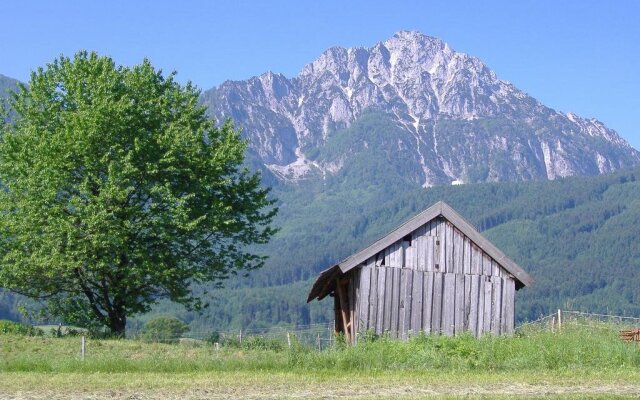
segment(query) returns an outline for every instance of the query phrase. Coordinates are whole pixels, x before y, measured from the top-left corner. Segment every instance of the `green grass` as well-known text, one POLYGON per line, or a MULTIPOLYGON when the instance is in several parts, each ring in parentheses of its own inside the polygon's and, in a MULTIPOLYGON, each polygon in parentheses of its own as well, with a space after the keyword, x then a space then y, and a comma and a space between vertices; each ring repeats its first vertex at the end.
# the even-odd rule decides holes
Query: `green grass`
POLYGON ((291 348, 267 345, 260 341, 244 341, 242 347, 224 347, 218 351, 207 343, 171 344, 149 343, 131 340, 87 340, 87 354, 83 361, 80 356, 80 337, 59 338, 0 335, 0 393, 30 392, 33 398, 85 398, 89 392, 95 397, 147 398, 181 399, 210 397, 219 398, 249 397, 258 398, 304 397, 361 398, 420 398, 431 395, 511 398, 532 397, 550 394, 564 398, 611 398, 640 395, 640 348, 637 344, 621 342, 618 338, 618 327, 600 324, 589 327, 566 327, 562 333, 538 332, 520 333, 512 337, 485 337, 478 339, 464 335, 459 337, 417 336, 406 342, 385 338, 363 340, 356 346, 340 346, 320 352, 295 344, 291 348))
POLYGON ((147 343, 131 340, 87 340, 85 360, 80 359, 80 338, 29 337, 12 335, 0 336, 0 372, 187 372, 210 371, 277 371, 281 372, 304 371, 427 371, 431 370, 450 371, 537 371, 626 369, 640 372, 640 349, 637 344, 621 342, 618 338, 618 330, 615 326, 599 325, 588 329, 581 327, 568 327, 561 334, 546 332, 520 333, 512 337, 497 337, 487 336, 477 339, 467 334, 453 338, 438 336, 417 336, 406 342, 384 337, 360 341, 357 346, 340 346, 320 352, 294 343, 291 349, 284 346, 267 346, 264 342, 247 340, 244 347, 223 347, 219 351, 207 343, 173 344, 147 343))

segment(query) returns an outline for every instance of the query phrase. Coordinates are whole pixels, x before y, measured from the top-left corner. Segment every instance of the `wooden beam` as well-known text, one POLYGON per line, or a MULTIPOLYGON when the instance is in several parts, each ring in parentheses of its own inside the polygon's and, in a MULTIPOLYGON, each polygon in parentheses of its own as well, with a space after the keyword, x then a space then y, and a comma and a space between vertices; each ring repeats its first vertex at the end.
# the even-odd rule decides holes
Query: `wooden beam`
POLYGON ((350 327, 349 315, 347 314, 348 304, 344 290, 344 283, 337 279, 336 282, 336 290, 338 293, 343 326, 343 333, 345 334, 345 338, 348 343, 351 343, 350 327))

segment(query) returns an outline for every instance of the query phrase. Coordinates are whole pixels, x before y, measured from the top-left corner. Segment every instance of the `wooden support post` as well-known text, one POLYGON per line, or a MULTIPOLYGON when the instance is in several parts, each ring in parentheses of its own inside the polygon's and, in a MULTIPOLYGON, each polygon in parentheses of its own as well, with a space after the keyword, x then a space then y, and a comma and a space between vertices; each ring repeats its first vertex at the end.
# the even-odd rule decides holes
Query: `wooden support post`
POLYGON ((347 343, 351 343, 351 336, 350 332, 351 328, 350 314, 347 313, 348 303, 342 282, 339 280, 337 280, 336 285, 336 290, 338 293, 340 308, 342 319, 343 331, 347 343))
POLYGON ((290 334, 288 331, 286 336, 287 338, 288 348, 291 348, 291 343, 290 334))
POLYGON ((342 330, 342 323, 341 306, 338 293, 337 285, 333 292, 334 307, 333 334, 336 335, 342 330))
POLYGON ((352 338, 353 342, 352 344, 355 344, 355 340, 356 336, 354 320, 355 320, 355 314, 353 309, 351 307, 350 311, 349 324, 349 337, 352 338))

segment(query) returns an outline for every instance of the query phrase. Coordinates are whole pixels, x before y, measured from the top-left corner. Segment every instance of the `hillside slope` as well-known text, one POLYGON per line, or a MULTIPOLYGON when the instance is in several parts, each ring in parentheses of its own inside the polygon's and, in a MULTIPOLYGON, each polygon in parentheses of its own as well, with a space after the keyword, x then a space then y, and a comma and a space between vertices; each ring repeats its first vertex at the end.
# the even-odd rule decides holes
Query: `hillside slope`
MULTIPOLYGON (((315 322, 330 322, 333 318, 332 301, 305 303, 308 291, 318 272, 384 235, 399 224, 439 200, 446 201, 483 232, 483 234, 534 277, 535 284, 516 293, 516 317, 518 322, 534 319, 560 308, 621 315, 640 316, 640 247, 636 244, 640 236, 640 168, 594 177, 576 177, 542 182, 491 183, 418 189, 406 191, 385 190, 375 185, 348 193, 343 190, 321 191, 322 187, 309 186, 303 191, 278 191, 282 210, 277 223, 283 228, 262 251, 269 256, 266 266, 247 277, 238 277, 228 282, 225 289, 209 291, 210 308, 200 315, 165 302, 160 303, 152 314, 130 319, 131 328, 139 325, 156 313, 174 313, 190 323, 194 331, 226 330, 233 328, 256 329, 282 324, 304 325, 315 322)), ((15 296, 0 296, 0 317, 16 318, 18 303, 15 296)))
POLYGON ((576 177, 552 181, 463 185, 401 191, 381 189, 375 185, 348 193, 342 190, 314 193, 321 188, 308 187, 305 192, 279 192, 283 210, 278 221, 282 229, 263 251, 270 256, 264 269, 252 272, 251 276, 229 282, 228 288, 213 292, 211 309, 201 316, 189 313, 168 304, 159 305, 157 312, 176 312, 199 329, 262 328, 282 323, 303 325, 314 322, 327 322, 333 319, 331 300, 304 304, 308 291, 318 272, 382 236, 402 222, 439 200, 445 200, 482 231, 488 238, 534 277, 535 284, 518 292, 516 310, 518 322, 533 319, 559 308, 625 315, 640 316, 640 247, 636 244, 640 236, 640 168, 590 178, 576 177))
POLYGON ((19 82, 16 80, 0 74, 0 99, 6 98, 9 90, 14 91, 18 88, 17 87, 19 82))

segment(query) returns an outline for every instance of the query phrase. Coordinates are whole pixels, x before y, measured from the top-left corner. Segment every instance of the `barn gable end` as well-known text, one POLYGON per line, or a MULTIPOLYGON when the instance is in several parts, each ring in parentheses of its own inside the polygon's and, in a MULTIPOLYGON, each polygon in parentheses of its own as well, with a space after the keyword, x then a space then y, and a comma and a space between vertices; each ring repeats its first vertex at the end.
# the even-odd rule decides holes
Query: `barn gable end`
POLYGON ((310 292, 308 300, 321 299, 330 294, 334 296, 336 315, 336 330, 344 333, 351 342, 356 342, 357 333, 369 330, 402 338, 421 332, 452 335, 467 331, 477 336, 487 333, 496 335, 512 333, 514 324, 514 301, 516 289, 534 282, 529 275, 487 240, 473 227, 444 202, 439 202, 403 224, 385 237, 321 273, 310 292))

